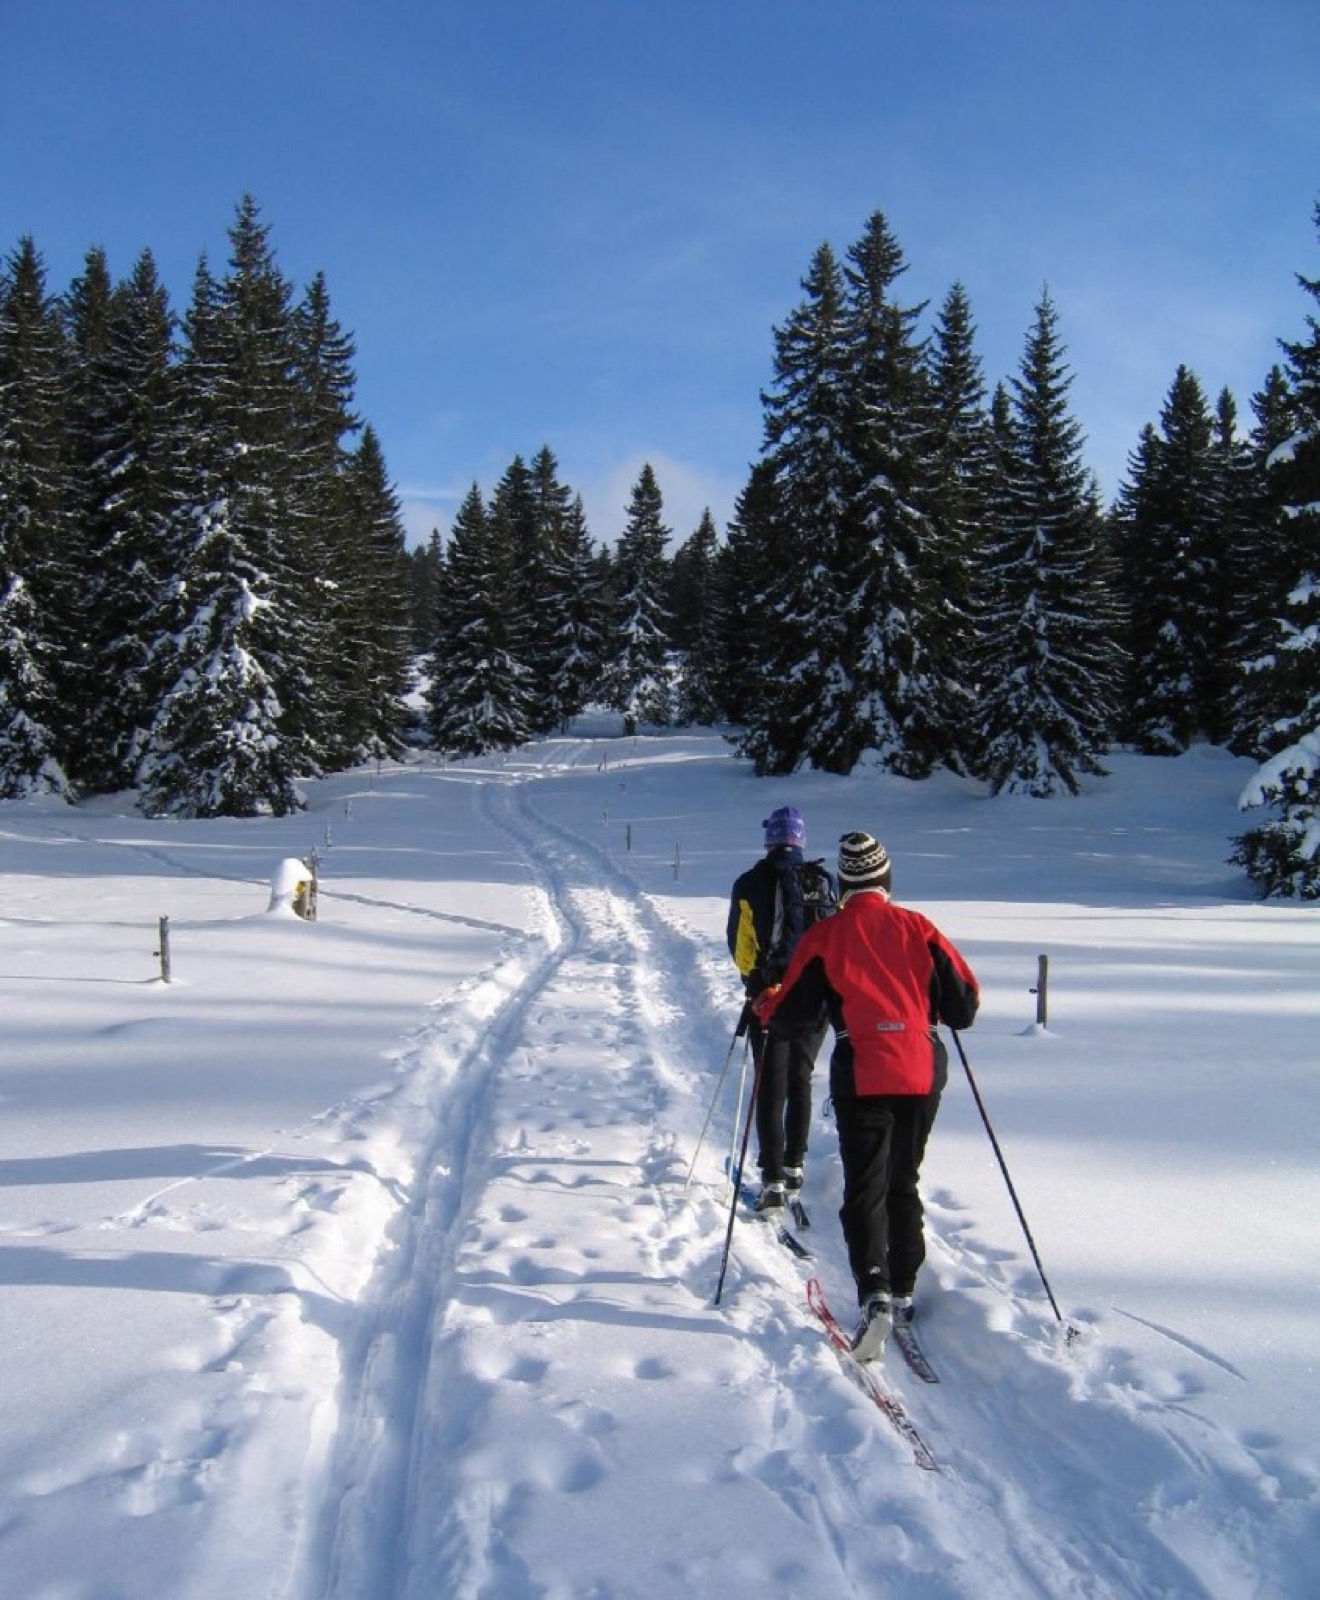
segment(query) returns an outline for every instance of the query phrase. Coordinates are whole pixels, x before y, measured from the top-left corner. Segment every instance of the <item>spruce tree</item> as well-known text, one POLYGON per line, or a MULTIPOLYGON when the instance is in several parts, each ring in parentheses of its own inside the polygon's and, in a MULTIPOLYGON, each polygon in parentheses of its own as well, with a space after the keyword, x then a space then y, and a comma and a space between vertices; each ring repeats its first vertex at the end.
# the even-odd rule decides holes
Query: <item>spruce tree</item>
MULTIPOLYGON (((79 770, 89 788, 106 791, 130 787, 164 687, 152 673, 152 619, 158 614, 167 587, 176 578, 168 530, 183 493, 184 453, 174 349, 175 321, 150 251, 143 251, 127 281, 117 285, 110 304, 105 348, 94 361, 86 361, 85 380, 95 389, 84 404, 85 458, 82 504, 85 520, 86 607, 89 655, 93 665, 88 684, 90 707, 79 770)), ((86 348, 75 334, 75 347, 86 348)))
POLYGON ((1117 636, 1121 618, 1112 591, 1112 573, 1095 486, 1083 464, 1081 431, 1068 410, 1069 375, 1059 334, 1057 311, 1047 294, 1041 299, 1012 394, 1011 429, 1001 431, 1004 480, 999 520, 986 551, 990 585, 980 650, 979 764, 993 792, 1008 791, 1043 797, 1078 791, 1082 775, 1100 775, 1116 715, 1122 656, 1117 636))
POLYGON ((47 292, 44 265, 32 239, 26 236, 0 269, 0 798, 13 798, 35 791, 69 793, 61 755, 74 734, 66 719, 63 653, 76 624, 76 575, 67 566, 69 524, 64 446, 65 352, 58 308, 47 292))
POLYGON ((719 641, 723 631, 719 585, 716 577, 719 545, 717 530, 710 510, 706 507, 695 531, 675 554, 671 570, 670 611, 674 621, 674 641, 681 655, 677 707, 678 721, 688 724, 708 724, 718 719, 719 641))
POLYGON ((1235 626, 1231 652, 1232 680, 1229 693, 1227 742, 1235 755, 1260 757, 1260 734, 1273 720, 1271 675, 1256 669, 1255 664, 1269 660, 1276 642, 1278 622, 1289 590, 1289 570, 1279 558, 1279 549, 1287 540, 1282 484, 1269 465, 1276 451, 1300 431, 1301 421, 1284 368, 1276 363, 1251 401, 1255 423, 1246 443, 1243 525, 1232 563, 1238 579, 1233 610, 1235 626))
POLYGON ((189 432, 189 491, 172 523, 178 581, 172 593, 174 616, 156 660, 169 682, 140 766, 141 802, 147 810, 193 816, 283 814, 301 805, 294 774, 318 769, 307 709, 312 699, 311 651, 299 621, 298 604, 312 604, 297 560, 303 440, 295 434, 294 346, 290 287, 275 265, 268 234, 250 197, 243 199, 231 231, 230 273, 218 285, 201 262, 185 330, 187 342, 181 373, 189 432))
POLYGON ((1159 429, 1145 433, 1133 465, 1134 479, 1121 490, 1118 533, 1130 620, 1126 730, 1139 749, 1150 754, 1177 755, 1218 724, 1221 693, 1214 673, 1226 649, 1221 581, 1223 528, 1213 424, 1199 381, 1186 365, 1178 367, 1162 410, 1159 429))
POLYGON ((530 694, 527 673, 508 645, 510 575, 507 544, 496 535, 478 486, 474 483, 456 515, 450 538, 441 593, 442 633, 432 657, 427 700, 434 746, 451 756, 463 757, 515 748, 529 737, 530 694))
POLYGON ((606 605, 599 562, 591 541, 581 496, 573 496, 547 569, 549 588, 546 616, 548 627, 547 656, 552 668, 542 693, 545 713, 551 726, 565 732, 571 719, 585 708, 599 684, 605 647, 606 605))
POLYGON ((724 718, 745 728, 735 741, 741 754, 751 757, 759 772, 770 771, 774 752, 788 749, 793 742, 777 724, 783 684, 797 662, 800 641, 795 631, 767 625, 782 596, 783 574, 794 569, 799 552, 781 513, 774 464, 764 459, 754 465, 736 504, 716 565, 717 611, 721 623, 714 689, 724 718))
POLYGON ((411 639, 407 564, 400 510, 376 431, 368 425, 338 482, 343 532, 336 555, 343 575, 333 584, 337 598, 333 614, 334 661, 326 683, 334 713, 337 766, 400 756, 405 746, 404 731, 408 718, 405 699, 410 679, 411 639))
POLYGON ((760 680, 747 708, 747 727, 738 746, 761 774, 786 774, 823 752, 816 734, 821 706, 830 701, 833 725, 840 726, 849 690, 847 656, 850 595, 839 592, 857 577, 848 560, 859 542, 852 524, 856 488, 855 461, 850 453, 851 373, 842 270, 828 243, 818 249, 802 282, 805 298, 774 333, 774 385, 762 395, 765 462, 774 484, 776 524, 792 534, 776 541, 780 564, 757 597, 760 624, 765 631, 760 680))
POLYGON ((411 636, 414 653, 420 656, 433 647, 440 630, 439 591, 443 566, 443 548, 438 528, 433 528, 425 544, 414 547, 409 554, 411 636))
POLYGON ((62 301, 66 363, 63 410, 67 588, 67 624, 59 648, 67 686, 65 708, 72 724, 86 730, 86 736, 70 741, 66 756, 67 771, 80 790, 102 787, 98 748, 105 729, 96 716, 96 689, 104 683, 93 637, 104 623, 96 592, 107 572, 100 558, 108 502, 113 506, 116 489, 107 457, 109 412, 108 371, 114 289, 105 250, 94 246, 85 256, 83 273, 74 280, 62 301))
POLYGON ((631 493, 626 522, 613 561, 614 598, 606 642, 606 689, 609 706, 622 713, 629 724, 670 724, 673 713, 673 690, 668 655, 670 620, 665 598, 668 586, 667 542, 671 533, 663 521, 663 499, 652 467, 644 463, 631 493))
MULTIPOLYGON (((1307 315, 1307 338, 1283 343, 1297 430, 1274 449, 1268 466, 1283 512, 1280 551, 1285 589, 1269 650, 1248 664, 1250 672, 1263 685, 1262 702, 1269 706, 1269 719, 1258 729, 1256 753, 1262 764, 1241 798, 1242 809, 1264 809, 1267 817, 1237 839, 1232 859, 1242 866, 1265 894, 1320 900, 1320 317, 1307 315)), ((1298 276, 1301 287, 1320 306, 1320 280, 1298 276)), ((1319 204, 1314 217, 1320 232, 1319 204)))
POLYGON ((528 669, 533 695, 532 726, 535 733, 546 733, 563 725, 581 706, 569 708, 562 692, 574 674, 571 666, 565 674, 565 652, 575 656, 584 643, 573 620, 586 615, 567 587, 579 581, 578 570, 583 553, 584 524, 579 519, 581 508, 569 487, 560 481, 557 459, 547 445, 533 458, 530 469, 531 513, 527 540, 519 555, 516 589, 520 589, 522 658, 528 669))
POLYGON ((932 413, 924 344, 916 329, 924 305, 901 305, 894 290, 908 263, 883 214, 876 212, 846 258, 844 324, 848 378, 844 441, 846 493, 840 507, 833 566, 834 602, 842 632, 825 686, 810 747, 814 765, 841 773, 850 772, 864 749, 875 749, 887 767, 910 776, 924 775, 948 750, 953 739, 939 661, 944 634, 939 581, 944 563, 930 516, 932 413))
POLYGON ((939 759, 958 770, 966 770, 973 759, 971 719, 976 696, 974 594, 981 544, 988 524, 995 479, 992 436, 982 365, 975 346, 975 328, 969 299, 963 284, 954 283, 940 308, 930 345, 931 473, 929 516, 933 533, 928 565, 937 608, 928 641, 943 707, 944 740, 939 759))

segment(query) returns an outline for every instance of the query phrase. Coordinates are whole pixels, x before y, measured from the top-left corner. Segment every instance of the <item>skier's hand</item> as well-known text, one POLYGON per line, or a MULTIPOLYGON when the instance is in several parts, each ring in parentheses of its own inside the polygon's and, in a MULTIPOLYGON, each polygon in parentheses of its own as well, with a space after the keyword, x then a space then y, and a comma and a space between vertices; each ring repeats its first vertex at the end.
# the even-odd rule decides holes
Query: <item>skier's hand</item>
POLYGON ((781 986, 777 984, 765 988, 752 1002, 752 1008, 759 1022, 763 1025, 768 1023, 777 1005, 781 986))

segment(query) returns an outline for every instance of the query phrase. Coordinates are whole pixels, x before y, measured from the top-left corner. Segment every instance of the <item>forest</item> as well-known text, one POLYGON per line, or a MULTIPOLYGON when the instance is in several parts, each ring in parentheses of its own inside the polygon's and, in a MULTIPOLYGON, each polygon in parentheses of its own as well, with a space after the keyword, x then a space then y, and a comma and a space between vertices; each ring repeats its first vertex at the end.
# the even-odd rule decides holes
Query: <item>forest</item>
POLYGON ((648 465, 633 484, 623 533, 611 549, 596 541, 548 443, 512 461, 494 486, 473 483, 448 531, 409 551, 380 438, 355 408, 354 341, 334 316, 324 274, 300 290, 283 276, 255 200, 237 205, 223 275, 199 259, 188 308, 176 315, 148 248, 121 282, 97 247, 63 293, 51 289, 36 241, 24 237, 0 265, 0 798, 132 792, 146 814, 184 817, 282 815, 300 807, 299 780, 424 748, 455 758, 511 749, 601 704, 628 727, 713 724, 760 774, 853 770, 862 758, 913 779, 947 767, 1000 792, 1051 798, 1076 793, 1117 745, 1166 756, 1209 741, 1259 763, 1232 856, 1265 895, 1320 897, 1320 280, 1298 274, 1300 324, 1242 413, 1232 394, 1206 395, 1190 363, 1173 372, 1160 414, 1140 432, 1115 502, 1104 506, 1073 409, 1061 310, 1042 293, 1015 374, 992 383, 977 351, 973 306, 959 282, 934 306, 904 296, 905 252, 879 210, 843 251, 823 243, 809 260, 798 302, 773 330, 760 449, 725 530, 706 512, 692 531, 666 526, 662 488, 648 465))

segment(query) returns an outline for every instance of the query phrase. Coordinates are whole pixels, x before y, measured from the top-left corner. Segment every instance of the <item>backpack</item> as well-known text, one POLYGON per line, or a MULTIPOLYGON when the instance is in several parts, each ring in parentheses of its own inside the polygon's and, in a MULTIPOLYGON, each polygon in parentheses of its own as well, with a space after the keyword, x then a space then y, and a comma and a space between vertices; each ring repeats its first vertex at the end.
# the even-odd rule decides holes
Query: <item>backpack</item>
MULTIPOLYGON (((803 932, 834 912, 838 905, 832 880, 821 859, 794 862, 790 868, 801 902, 803 932)), ((776 982, 788 965, 788 953, 785 942, 783 892, 781 886, 776 888, 774 933, 764 964, 767 975, 776 982)))
POLYGON ((792 868, 802 900, 804 930, 832 915, 838 908, 838 900, 831 876, 823 864, 823 858, 795 863, 792 868))

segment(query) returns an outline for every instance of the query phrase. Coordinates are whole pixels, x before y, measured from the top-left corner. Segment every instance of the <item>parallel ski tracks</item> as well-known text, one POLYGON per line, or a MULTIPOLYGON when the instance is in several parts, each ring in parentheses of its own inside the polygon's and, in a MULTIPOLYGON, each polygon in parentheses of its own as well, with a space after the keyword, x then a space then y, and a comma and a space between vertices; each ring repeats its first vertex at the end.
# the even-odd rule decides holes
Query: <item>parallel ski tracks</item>
MULTIPOLYGON (((468 1052, 454 1064, 445 1083, 426 1087, 433 1137, 419 1165, 416 1189, 395 1227, 357 1338, 349 1341, 327 1501, 310 1548, 331 1551, 321 1572, 313 1574, 311 1591, 330 1600, 412 1593, 407 1551, 423 1551, 434 1531, 413 1528, 413 1482, 434 1472, 433 1459, 445 1446, 429 1437, 437 1423, 428 1406, 430 1364, 439 1323, 454 1292, 459 1219, 488 1177, 487 1146, 502 1069, 518 1051, 533 1013, 569 962, 598 947, 608 953, 628 994, 613 1010, 631 1013, 645 1030, 650 1078, 666 1094, 686 1081, 672 1060, 673 1038, 701 1028, 701 1018, 681 1017, 654 981, 653 958, 684 973, 679 986, 696 981, 697 955, 692 944, 666 925, 603 852, 532 813, 522 780, 491 778, 473 788, 473 805, 484 824, 505 837, 532 873, 541 897, 536 927, 477 981, 485 1009, 468 1052), (500 994, 492 1009, 491 987, 500 994)), ((426 1037, 474 1031, 461 993, 427 1026, 426 1037)), ((708 1027, 724 1027, 712 1004, 708 1027)))

